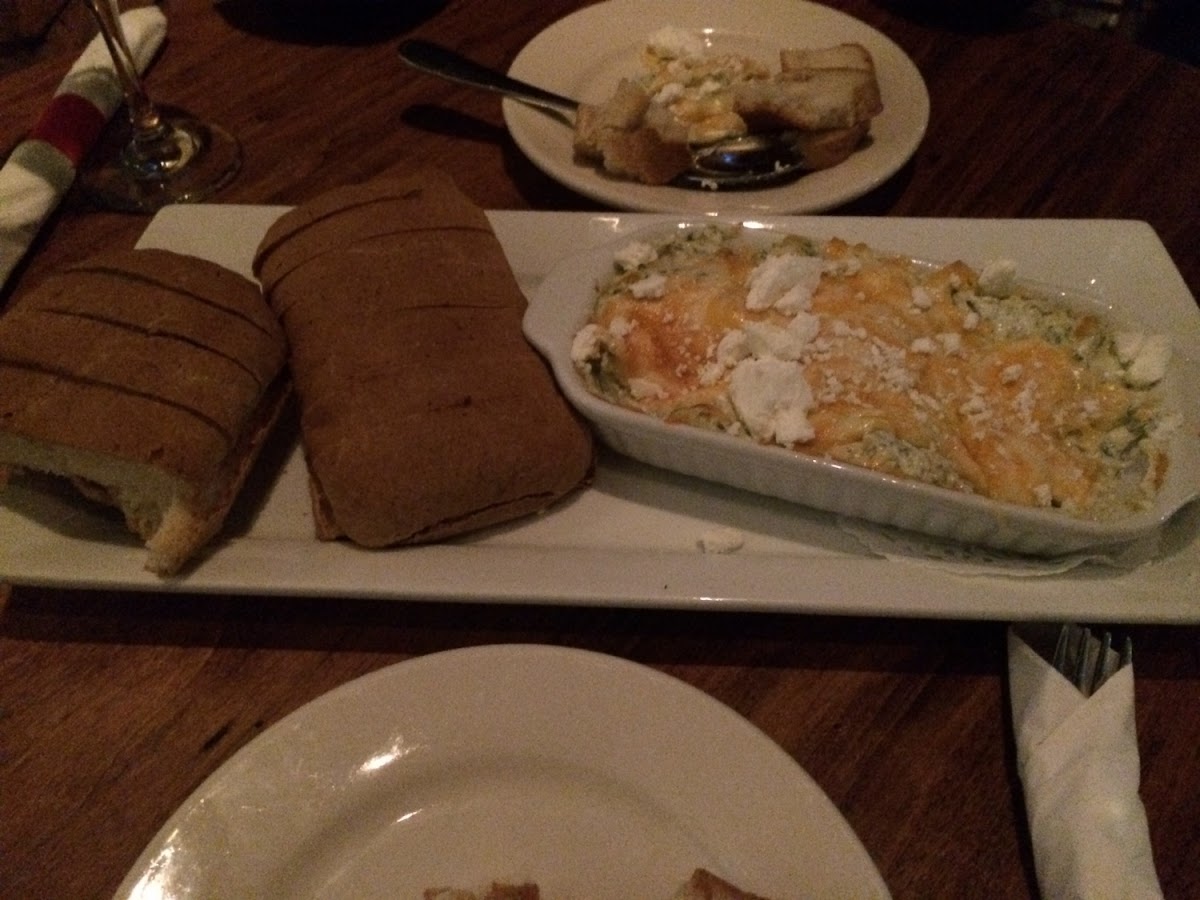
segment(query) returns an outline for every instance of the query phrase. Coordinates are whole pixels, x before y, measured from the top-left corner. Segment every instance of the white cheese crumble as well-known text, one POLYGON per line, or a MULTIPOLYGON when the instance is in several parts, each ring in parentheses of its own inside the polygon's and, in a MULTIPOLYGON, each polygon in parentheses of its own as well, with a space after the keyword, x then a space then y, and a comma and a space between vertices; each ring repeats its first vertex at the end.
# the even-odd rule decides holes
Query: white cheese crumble
POLYGON ((844 276, 857 274, 862 268, 862 261, 856 257, 844 257, 839 259, 827 260, 822 260, 822 271, 826 274, 837 276, 844 276))
POLYGON ((600 325, 593 323, 589 323, 579 330, 572 339, 571 354, 572 362, 577 366, 583 366, 601 354, 605 345, 604 337, 609 333, 600 325))
POLYGON ((653 299, 662 297, 665 292, 667 280, 662 273, 654 273, 643 278, 629 286, 629 291, 632 296, 638 299, 653 299))
POLYGON ((808 343, 801 334, 790 329, 763 322, 746 322, 743 329, 750 354, 757 358, 771 357, 787 361, 798 361, 804 353, 808 343))
POLYGON ((1145 340, 1145 334, 1137 332, 1120 331, 1113 336, 1113 347, 1119 361, 1127 366, 1136 356, 1145 340))
POLYGON ((915 374, 908 369, 905 364, 906 354, 903 348, 895 347, 875 337, 869 348, 871 363, 883 382, 899 392, 912 388, 915 384, 915 374))
POLYGON ((641 241, 634 241, 617 250, 614 256, 614 262, 621 271, 629 271, 638 267, 652 262, 658 258, 658 251, 652 244, 641 241))
POLYGON ((1183 418, 1181 413, 1170 413, 1151 426, 1149 430, 1149 435, 1157 440, 1165 440, 1178 430, 1183 426, 1183 418))
POLYGON ((662 106, 666 106, 680 99, 685 93, 684 85, 679 82, 672 81, 664 84, 652 97, 653 102, 662 106))
MULTIPOLYGON (((819 316, 804 312, 800 312, 791 319, 787 327, 788 331, 794 334, 796 338, 806 345, 810 344, 816 339, 821 327, 821 320, 819 316)), ((865 331, 851 329, 850 334, 857 337, 866 338, 865 331)))
POLYGON ((985 294, 1001 298, 1009 296, 1015 288, 1016 272, 1016 265, 1012 260, 1000 259, 986 263, 978 277, 978 286, 985 294))
POLYGON ((634 329, 634 323, 624 317, 616 316, 609 322, 609 332, 614 336, 618 338, 622 338, 628 335, 634 329))
POLYGON ((739 530, 728 527, 718 527, 705 531, 699 538, 698 545, 703 552, 708 553, 726 554, 735 552, 744 546, 744 534, 739 530))
POLYGON ((701 386, 711 386, 720 381, 726 370, 726 366, 718 362, 709 362, 702 367, 698 374, 698 381, 701 386))
POLYGON ((723 335, 716 348, 716 360, 721 366, 730 367, 751 355, 748 339, 745 331, 741 329, 732 329, 723 335))
POLYGON ((801 367, 794 363, 771 358, 742 360, 731 372, 729 384, 729 395, 738 417, 752 435, 760 441, 788 446, 812 440, 816 434, 806 415, 815 402, 801 367))
POLYGON ((962 351, 962 340, 960 334, 953 332, 945 332, 936 335, 937 341, 941 344, 943 351, 949 354, 956 354, 962 351))
POLYGON ((860 327, 853 327, 843 320, 837 319, 832 322, 831 329, 833 336, 838 337, 849 337, 861 340, 868 340, 868 334, 864 328, 860 327))
POLYGON ((667 396, 666 391, 656 382, 647 378, 629 378, 628 385, 631 396, 637 399, 661 399, 667 396))
POLYGON ((705 55, 707 48, 704 40, 699 34, 677 26, 664 26, 650 35, 646 41, 647 48, 655 54, 665 59, 676 59, 705 55))
POLYGON ((972 423, 978 425, 990 418, 992 414, 981 389, 977 387, 975 391, 965 402, 961 404, 958 411, 972 423))
POLYGON ((1114 336, 1114 349, 1120 362, 1126 366, 1125 379, 1133 387, 1148 387, 1158 382, 1165 376, 1170 357, 1170 347, 1165 335, 1145 335, 1140 333, 1120 332, 1114 336))
POLYGON ((811 303, 812 296, 820 281, 823 270, 823 262, 820 258, 790 254, 769 256, 750 273, 748 292, 745 305, 749 310, 763 310, 774 308, 785 314, 792 314, 807 310, 811 303))

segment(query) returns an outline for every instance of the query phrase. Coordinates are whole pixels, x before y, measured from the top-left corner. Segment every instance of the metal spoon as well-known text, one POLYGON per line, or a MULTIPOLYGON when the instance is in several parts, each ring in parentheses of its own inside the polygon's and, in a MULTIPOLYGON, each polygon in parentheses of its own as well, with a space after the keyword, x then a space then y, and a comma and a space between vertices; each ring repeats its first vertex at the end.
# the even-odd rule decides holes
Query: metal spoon
MULTIPOLYGON (((795 132, 784 130, 751 134, 710 143, 690 146, 694 167, 671 182, 681 187, 724 190, 763 187, 793 178, 805 169, 803 158, 795 146, 795 132)), ((572 126, 580 102, 510 77, 466 58, 440 45, 412 38, 398 47, 400 58, 416 69, 459 83, 492 91, 551 112, 572 126)))

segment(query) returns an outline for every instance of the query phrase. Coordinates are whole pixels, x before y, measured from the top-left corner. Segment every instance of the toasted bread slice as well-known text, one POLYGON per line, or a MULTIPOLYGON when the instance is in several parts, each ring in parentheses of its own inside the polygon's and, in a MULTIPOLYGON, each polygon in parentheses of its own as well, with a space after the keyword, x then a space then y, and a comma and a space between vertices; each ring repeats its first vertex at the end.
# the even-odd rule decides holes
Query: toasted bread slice
POLYGON ((809 70, 793 73, 770 82, 744 82, 733 87, 734 109, 744 118, 751 129, 784 126, 813 131, 851 127, 870 120, 883 109, 877 82, 872 73, 858 69, 842 68, 809 70))
POLYGON ((817 70, 840 69, 858 70, 874 74, 875 70, 873 58, 868 50, 859 43, 845 43, 822 48, 784 48, 780 53, 781 72, 787 75, 805 74, 817 70))
MULTIPOLYGON (((835 167, 863 144, 872 120, 884 108, 871 52, 858 43, 847 43, 816 49, 786 49, 780 52, 780 71, 772 76, 761 66, 737 57, 718 57, 722 78, 708 78, 697 85, 695 71, 673 69, 652 53, 647 58, 652 69, 645 81, 622 79, 606 104, 581 104, 575 123, 574 150, 577 160, 600 165, 606 173, 654 185, 669 184, 693 165, 690 147, 757 131, 797 131, 803 169, 815 170, 835 167)), ((700 72, 708 72, 704 57, 696 57, 700 72)))
POLYGON ((839 164, 845 160, 865 142, 869 132, 869 122, 862 122, 849 127, 803 132, 798 135, 796 143, 797 148, 806 168, 813 170, 827 169, 839 164))

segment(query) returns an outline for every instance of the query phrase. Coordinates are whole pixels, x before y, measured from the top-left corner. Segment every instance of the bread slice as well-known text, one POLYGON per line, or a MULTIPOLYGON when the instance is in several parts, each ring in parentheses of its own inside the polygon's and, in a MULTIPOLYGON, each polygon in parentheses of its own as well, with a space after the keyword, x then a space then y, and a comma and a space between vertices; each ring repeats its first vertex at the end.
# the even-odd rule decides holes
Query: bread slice
POLYGON ((318 538, 346 538, 367 548, 435 541, 544 510, 590 477, 593 450, 590 433, 562 398, 544 361, 525 340, 520 325, 526 303, 487 219, 443 173, 431 170, 405 178, 380 180, 334 190, 284 215, 266 234, 255 257, 255 271, 288 336, 318 538))
MULTIPOLYGON (((761 896, 747 892, 703 868, 696 868, 686 882, 682 882, 670 900, 767 900, 761 896)), ((449 887, 430 888, 423 891, 423 900, 539 900, 540 892, 537 883, 508 884, 494 881, 485 891, 479 892, 449 887)))
POLYGON ((494 881, 486 890, 479 892, 447 887, 427 889, 423 891, 423 900, 539 900, 540 894, 538 886, 532 883, 508 884, 494 881))
POLYGON ((148 544, 147 568, 163 576, 175 574, 218 532, 287 394, 284 333, 253 282, 205 260, 161 250, 136 250, 107 253, 48 278, 0 318, 0 473, 4 481, 12 470, 32 470, 70 479, 88 497, 120 507, 128 527, 148 544))
POLYGON ((849 127, 802 132, 797 133, 795 147, 806 168, 816 170, 830 168, 844 161, 866 140, 869 130, 869 123, 865 121, 849 127))
POLYGON ((791 48, 780 51, 780 72, 769 76, 762 67, 748 64, 736 73, 724 73, 729 82, 723 87, 701 88, 703 96, 679 101, 680 94, 696 87, 683 87, 688 77, 665 66, 647 84, 636 79, 621 78, 612 97, 602 104, 580 104, 574 127, 573 151, 579 161, 596 164, 611 175, 654 185, 669 184, 693 166, 690 145, 753 132, 788 131, 797 134, 796 147, 803 170, 820 170, 840 164, 865 142, 873 118, 883 111, 882 99, 871 52, 858 43, 845 43, 821 48, 791 48))
POLYGON ((767 900, 761 896, 745 891, 703 868, 696 868, 688 881, 682 884, 673 896, 671 900, 767 900))
POLYGON ((649 96, 641 85, 629 79, 621 79, 612 98, 606 104, 581 104, 577 112, 573 143, 574 154, 580 159, 598 163, 610 174, 654 185, 665 184, 692 166, 692 157, 686 145, 686 130, 661 108, 651 107, 649 96))
POLYGON ((818 70, 841 69, 850 69, 875 74, 875 68, 873 58, 870 53, 863 45, 856 43, 844 43, 820 48, 786 48, 780 51, 781 72, 787 75, 794 76, 808 73, 818 70))
POLYGON ((780 52, 780 76, 774 80, 742 83, 734 86, 734 107, 752 129, 789 127, 801 130, 815 147, 810 162, 813 168, 825 168, 844 159, 865 137, 871 120, 882 111, 883 105, 873 59, 869 51, 858 43, 844 43, 822 48, 788 48, 780 52))
POLYGON ((751 130, 788 127, 811 131, 851 127, 869 121, 883 109, 877 82, 872 73, 855 68, 812 70, 806 74, 789 75, 769 82, 747 82, 735 85, 732 89, 734 110, 744 118, 751 130))

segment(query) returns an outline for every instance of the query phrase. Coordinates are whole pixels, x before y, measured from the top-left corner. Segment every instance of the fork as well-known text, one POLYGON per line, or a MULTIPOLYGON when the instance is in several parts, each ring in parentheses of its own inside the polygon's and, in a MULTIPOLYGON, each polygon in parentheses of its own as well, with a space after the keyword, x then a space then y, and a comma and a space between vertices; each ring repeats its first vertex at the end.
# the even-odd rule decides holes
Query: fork
POLYGON ((1066 677, 1088 698, 1113 674, 1132 662, 1132 640, 1127 635, 1115 660, 1112 657, 1113 636, 1109 631, 1104 631, 1098 640, 1094 640, 1090 628, 1069 623, 1061 626, 1051 663, 1054 668, 1066 677))

